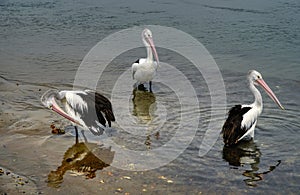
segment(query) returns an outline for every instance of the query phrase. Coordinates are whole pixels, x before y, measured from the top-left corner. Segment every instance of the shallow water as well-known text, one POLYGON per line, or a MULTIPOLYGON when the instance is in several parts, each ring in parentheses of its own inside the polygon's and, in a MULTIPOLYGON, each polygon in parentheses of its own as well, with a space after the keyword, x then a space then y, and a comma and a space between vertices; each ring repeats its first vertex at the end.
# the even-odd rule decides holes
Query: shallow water
POLYGON ((298 1, 255 1, 247 2, 236 0, 224 1, 155 1, 142 3, 134 0, 124 2, 114 1, 101 2, 93 1, 60 2, 10 1, 0 0, 1 37, 0 42, 0 135, 0 168, 6 171, 4 176, 0 175, 0 191, 9 193, 22 192, 41 192, 47 194, 70 192, 74 194, 103 192, 108 193, 173 193, 177 194, 222 193, 284 193, 295 194, 299 193, 300 165, 298 133, 300 128, 298 111, 299 107, 300 68, 299 64, 300 40, 299 35, 300 5, 298 1), (157 48, 161 62, 170 64, 182 72, 191 83, 199 102, 199 109, 183 104, 173 88, 159 81, 162 77, 170 81, 180 76, 172 72, 166 73, 166 66, 160 67, 157 77, 153 83, 153 93, 132 90, 133 83, 119 83, 120 89, 112 93, 117 80, 137 58, 145 55, 144 47, 132 49, 115 58, 107 68, 98 82, 97 89, 107 97, 112 98, 117 121, 105 136, 95 137, 88 132, 84 133, 90 143, 86 144, 96 157, 90 155, 89 151, 83 146, 84 137, 81 133, 80 144, 75 144, 74 131, 69 122, 42 106, 39 99, 47 89, 71 89, 80 63, 89 50, 99 41, 114 32, 137 25, 147 25, 153 24, 177 28, 195 37, 205 46, 215 59, 221 71, 226 89, 227 104, 211 107, 210 92, 202 74, 186 59, 167 49, 157 48), (251 103, 253 98, 247 87, 246 75, 249 69, 256 69, 262 73, 265 79, 286 109, 281 111, 263 91, 262 95, 264 100, 264 110, 258 121, 254 142, 244 143, 234 148, 224 148, 221 136, 206 155, 199 157, 199 148, 208 129, 209 121, 214 120, 221 127, 226 118, 225 114, 210 116, 214 109, 220 110, 227 109, 238 103, 251 103), (120 154, 120 150, 106 141, 111 140, 122 148, 144 152, 146 161, 134 159, 139 163, 135 164, 120 154), (184 135, 180 141, 161 153, 160 159, 151 158, 151 152, 162 147, 176 136, 176 132, 195 134, 190 141, 184 135), (175 159, 160 166, 151 162, 166 162, 171 154, 188 141, 188 145, 175 159), (52 135, 50 124, 66 130, 65 135, 52 135), (88 159, 73 163, 72 158, 86 154, 88 159), (23 184, 6 172, 12 172, 28 182, 23 184), (182 129, 179 125, 183 116, 189 122, 182 129), (136 171, 144 165, 152 170, 136 171), (76 169, 85 170, 83 175, 76 172, 76 169), (108 155, 108 161, 101 158, 108 155), (58 177, 52 173, 59 171, 58 177), (92 144, 105 144, 100 147, 92 144), (198 117, 198 121, 191 120, 198 117), (100 163, 106 161, 106 165, 100 163))

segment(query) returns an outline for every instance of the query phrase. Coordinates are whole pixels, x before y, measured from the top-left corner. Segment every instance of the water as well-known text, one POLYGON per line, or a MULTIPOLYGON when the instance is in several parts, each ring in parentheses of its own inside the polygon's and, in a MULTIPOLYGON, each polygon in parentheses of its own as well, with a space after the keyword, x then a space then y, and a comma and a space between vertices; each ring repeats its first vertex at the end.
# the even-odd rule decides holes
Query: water
MULTIPOLYGON (((19 191, 51 193, 93 193, 101 191, 108 193, 176 193, 180 194, 215 193, 281 193, 297 194, 300 190, 298 182, 300 178, 299 149, 299 101, 300 97, 298 92, 300 71, 299 63, 300 41, 300 3, 296 0, 272 0, 247 2, 238 0, 222 1, 157 1, 143 2, 135 0, 125 1, 47 1, 38 2, 33 0, 21 1, 0 0, 0 77, 1 101, 0 114, 1 154, 0 167, 16 174, 28 182, 23 185, 8 175, 0 176, 1 192, 15 192, 19 191), (184 109, 181 114, 193 117, 199 115, 199 128, 195 130, 196 134, 186 150, 174 160, 163 166, 149 171, 127 171, 110 166, 97 167, 95 179, 91 170, 88 180, 83 176, 74 177, 70 171, 66 171, 57 182, 46 182, 50 173, 62 166, 71 171, 72 167, 65 163, 64 155, 78 148, 81 153, 85 150, 74 144, 74 133, 71 127, 66 128, 67 134, 59 136, 52 135, 50 126, 52 123, 61 128, 68 126, 68 122, 43 107, 39 101, 40 96, 49 88, 62 89, 71 89, 76 72, 83 58, 95 44, 110 34, 129 27, 149 24, 168 26, 179 29, 195 37, 205 46, 215 59, 222 73, 226 89, 227 99, 227 108, 238 103, 251 103, 252 95, 247 88, 246 75, 249 69, 256 69, 261 73, 287 110, 281 111, 263 92, 264 110, 257 124, 254 142, 244 144, 231 150, 224 148, 221 136, 212 149, 204 157, 199 157, 199 148, 210 119, 211 103, 208 88, 201 74, 184 59, 165 49, 157 48, 160 60, 173 65, 182 71, 191 82, 199 99, 200 109, 184 109)), ((109 136, 121 146, 142 151, 147 151, 158 148, 172 139, 176 131, 185 131, 178 128, 180 104, 172 89, 160 83, 154 81, 153 94, 130 91, 122 95, 129 98, 130 111, 135 123, 145 125, 149 120, 153 122, 147 136, 132 135, 114 124, 114 132, 109 136), (160 129, 158 134, 155 130, 164 116, 168 121, 160 129), (164 108, 168 111, 167 115, 163 115, 164 108), (149 106, 155 101, 154 107, 149 106)), ((144 48, 136 48, 117 57, 106 70, 106 74, 98 83, 98 90, 108 97, 111 96, 112 86, 117 76, 121 75, 136 58, 145 55, 144 48)), ((213 116, 222 125, 226 116, 213 116)), ((124 110, 118 109, 118 116, 127 116, 124 110)), ((104 145, 105 150, 110 154, 109 145, 104 145)), ((113 165, 117 155, 113 153, 113 165)), ((87 135, 90 140, 96 139, 87 135)))

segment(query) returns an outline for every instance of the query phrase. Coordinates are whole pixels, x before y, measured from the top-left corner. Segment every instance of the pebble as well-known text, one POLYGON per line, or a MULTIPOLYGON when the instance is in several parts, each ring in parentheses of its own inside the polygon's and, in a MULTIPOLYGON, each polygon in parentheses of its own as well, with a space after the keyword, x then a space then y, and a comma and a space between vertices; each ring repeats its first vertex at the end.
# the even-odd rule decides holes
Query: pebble
POLYGON ((117 187, 116 192, 122 193, 123 192, 123 188, 118 188, 117 187))
POLYGON ((104 180, 100 180, 100 183, 105 183, 104 180))
POLYGON ((131 180, 131 177, 127 176, 123 176, 124 180, 125 179, 131 180))
POLYGON ((171 180, 167 180, 167 183, 173 183, 173 181, 171 180))
POLYGON ((164 176, 160 176, 157 178, 165 180, 168 179, 164 176))

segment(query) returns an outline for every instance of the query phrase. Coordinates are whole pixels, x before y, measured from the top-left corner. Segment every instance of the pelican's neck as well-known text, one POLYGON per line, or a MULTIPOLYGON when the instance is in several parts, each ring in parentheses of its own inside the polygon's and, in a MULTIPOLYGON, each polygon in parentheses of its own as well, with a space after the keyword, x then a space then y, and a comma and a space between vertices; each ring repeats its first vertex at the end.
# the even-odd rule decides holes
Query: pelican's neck
POLYGON ((249 87, 253 94, 255 98, 255 100, 253 104, 256 108, 257 107, 260 111, 261 112, 263 108, 263 104, 262 97, 259 91, 255 86, 253 82, 250 82, 250 86, 249 87))
POLYGON ((147 56, 146 61, 149 62, 153 62, 153 56, 150 44, 146 41, 145 37, 143 37, 143 42, 146 48, 147 52, 147 56))
POLYGON ((153 60, 153 56, 151 48, 149 45, 146 45, 147 53, 147 60, 146 58, 147 62, 152 62, 153 60))

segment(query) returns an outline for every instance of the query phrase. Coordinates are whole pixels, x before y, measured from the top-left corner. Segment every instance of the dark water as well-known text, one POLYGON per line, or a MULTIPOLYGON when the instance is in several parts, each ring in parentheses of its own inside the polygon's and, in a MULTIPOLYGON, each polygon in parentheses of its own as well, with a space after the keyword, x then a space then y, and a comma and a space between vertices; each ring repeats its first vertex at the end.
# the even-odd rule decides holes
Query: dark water
MULTIPOLYGON (((46 194, 71 192, 75 194, 104 192, 109 193, 176 193, 180 194, 221 193, 281 193, 298 194, 300 189, 299 119, 300 54, 300 3, 296 0, 281 1, 277 0, 254 1, 248 2, 236 0, 222 1, 156 1, 144 2, 135 0, 125 1, 39 1, 0 0, 0 105, 0 148, 0 166, 23 177, 29 183, 12 185, 16 182, 14 178, 0 176, 0 191, 7 192, 42 192, 46 194), (238 103, 251 103, 252 95, 247 88, 246 75, 249 69, 256 69, 261 73, 287 110, 281 111, 263 92, 264 110, 257 124, 254 142, 244 143, 233 149, 223 148, 223 143, 220 137, 209 152, 203 158, 198 155, 203 136, 207 129, 211 111, 209 90, 201 74, 191 66, 187 61, 162 48, 158 48, 160 60, 173 65, 182 71, 191 82, 199 99, 200 110, 183 109, 181 113, 193 117, 200 113, 199 124, 196 134, 188 148, 174 160, 163 166, 149 171, 128 171, 105 165, 90 155, 88 162, 95 162, 97 170, 89 170, 87 175, 74 177, 70 170, 80 167, 72 164, 70 153, 81 154, 89 152, 81 145, 74 145, 74 135, 72 127, 66 128, 67 134, 59 136, 52 135, 50 125, 54 124, 62 129, 70 123, 42 107, 39 98, 48 88, 71 89, 78 67, 85 56, 92 47, 105 37, 120 30, 141 25, 157 25, 173 27, 188 33, 202 43, 215 59, 224 79, 227 97, 227 108, 238 103), (56 182, 47 183, 49 174, 59 170, 65 170, 51 177, 50 182, 57 176, 56 182)), ((130 112, 138 125, 153 121, 149 126, 155 128, 161 118, 166 117, 167 123, 157 131, 150 131, 147 136, 131 135, 114 123, 114 132, 111 136, 116 143, 127 148, 147 151, 161 146, 172 138, 176 131, 185 131, 178 128, 180 104, 172 89, 160 83, 154 81, 154 94, 130 91, 124 95, 129 98, 130 112), (161 103, 167 111, 167 116, 161 115, 161 103), (157 107, 150 107, 155 101, 157 107)), ((106 70, 106 74, 99 80, 97 89, 110 98, 116 75, 121 75, 136 58, 144 55, 144 48, 137 48, 118 56, 106 70)), ((104 145, 100 151, 105 153, 110 159, 117 155, 109 145, 104 145)), ((117 109, 118 116, 125 116, 128 110, 117 109)), ((226 116, 213 116, 222 125, 226 116)), ((172 79, 175 75, 170 74, 168 78, 172 79)), ((94 166, 89 163, 84 166, 94 166)))

